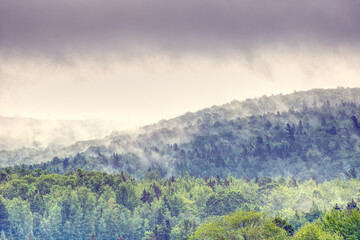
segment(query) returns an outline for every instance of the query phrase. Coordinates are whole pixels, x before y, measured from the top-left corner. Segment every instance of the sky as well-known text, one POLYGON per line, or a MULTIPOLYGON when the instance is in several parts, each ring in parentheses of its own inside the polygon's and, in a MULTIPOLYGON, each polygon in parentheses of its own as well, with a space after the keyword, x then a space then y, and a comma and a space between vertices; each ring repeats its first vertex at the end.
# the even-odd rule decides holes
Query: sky
POLYGON ((47 119, 114 119, 139 124, 146 124, 178 116, 184 113, 237 100, 318 88, 360 87, 360 1, 356 0, 189 0, 51 0, 0 0, 0 116, 20 116, 47 119))

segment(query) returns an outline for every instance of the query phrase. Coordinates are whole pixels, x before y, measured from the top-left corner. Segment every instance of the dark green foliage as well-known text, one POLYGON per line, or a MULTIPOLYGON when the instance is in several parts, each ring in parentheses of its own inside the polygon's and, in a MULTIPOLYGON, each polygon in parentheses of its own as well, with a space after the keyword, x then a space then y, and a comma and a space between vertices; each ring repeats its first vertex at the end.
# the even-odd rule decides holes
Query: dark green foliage
POLYGON ((156 226, 153 232, 156 239, 159 240, 170 240, 171 226, 169 220, 164 221, 166 222, 162 222, 162 224, 156 225, 156 226))
MULTIPOLYGON (((121 204, 126 208, 132 211, 133 211, 136 206, 137 206, 139 201, 138 201, 135 190, 134 186, 130 183, 121 183, 116 191, 116 200, 118 204, 121 204)), ((145 190, 145 198, 142 200, 145 200, 146 203, 149 199, 149 197, 147 192, 145 190)))
POLYGON ((3 231, 6 233, 4 234, 8 233, 9 229, 9 226, 8 213, 6 208, 0 195, 0 232, 3 231))
POLYGON ((360 125, 359 125, 357 117, 353 116, 352 115, 351 119, 353 122, 354 130, 358 133, 360 133, 360 125))
POLYGON ((350 180, 351 179, 357 179, 357 173, 355 168, 351 168, 351 169, 346 172, 345 171, 346 178, 350 180))
POLYGON ((346 239, 359 239, 360 237, 360 213, 358 210, 352 211, 343 211, 335 210, 330 213, 326 214, 324 218, 322 218, 322 223, 325 229, 331 232, 335 232, 338 233, 346 239))
POLYGON ((279 217, 275 217, 274 220, 273 220, 276 225, 277 226, 284 229, 287 233, 288 236, 293 236, 293 235, 295 231, 295 229, 293 225, 292 224, 287 222, 286 220, 279 217))
POLYGON ((154 182, 151 186, 151 187, 153 190, 155 194, 155 196, 159 201, 160 196, 161 198, 162 192, 161 190, 154 182))
POLYGON ((172 234, 171 232, 172 238, 172 239, 183 240, 187 240, 189 236, 195 232, 196 228, 196 224, 195 220, 183 219, 173 228, 172 234))
POLYGON ((333 223, 341 224, 345 221, 347 227, 341 229, 343 236, 357 236, 356 228, 358 210, 357 203, 348 196, 357 197, 360 181, 356 179, 349 180, 336 180, 318 184, 314 180, 298 181, 296 189, 290 178, 273 179, 266 177, 260 177, 247 181, 230 176, 223 180, 220 175, 215 178, 195 178, 186 173, 178 178, 145 179, 137 180, 126 174, 111 174, 82 170, 70 171, 63 175, 50 174, 46 171, 13 168, 8 170, 6 180, 0 183, 0 211, 8 239, 20 240, 37 239, 51 239, 55 240, 68 239, 120 239, 134 240, 141 239, 175 239, 186 240, 199 228, 215 219, 220 219, 222 215, 231 214, 228 219, 235 225, 240 218, 246 225, 248 220, 253 221, 255 228, 249 232, 246 227, 235 228, 245 234, 253 234, 267 238, 271 232, 280 238, 294 235, 294 229, 299 230, 308 222, 316 222, 324 218, 324 228, 339 231, 333 223), (327 204, 332 201, 332 197, 339 199, 347 199, 346 202, 341 201, 337 208, 344 214, 340 216, 324 215, 324 211, 333 208, 327 204), (236 211, 248 212, 259 211, 264 213, 253 213, 248 216, 230 213, 236 211), (335 188, 340 191, 327 194, 335 188), (255 231, 259 225, 260 232, 255 231), (294 213, 295 208, 301 209, 294 213), (264 212, 270 213, 265 217, 264 212), (99 182, 103 183, 99 189, 99 182))
POLYGON ((43 215, 45 211, 45 207, 44 204, 42 197, 38 194, 36 194, 30 202, 30 209, 32 213, 37 213, 41 215, 43 215))
POLYGON ((96 240, 95 233, 91 233, 88 238, 88 240, 96 240))
POLYGON ((353 200, 347 204, 347 211, 350 213, 355 210, 359 211, 359 208, 357 207, 357 203, 353 200))
POLYGON ((144 189, 140 199, 143 203, 147 203, 145 202, 149 203, 150 206, 152 201, 153 201, 153 197, 152 197, 150 192, 148 192, 144 189))

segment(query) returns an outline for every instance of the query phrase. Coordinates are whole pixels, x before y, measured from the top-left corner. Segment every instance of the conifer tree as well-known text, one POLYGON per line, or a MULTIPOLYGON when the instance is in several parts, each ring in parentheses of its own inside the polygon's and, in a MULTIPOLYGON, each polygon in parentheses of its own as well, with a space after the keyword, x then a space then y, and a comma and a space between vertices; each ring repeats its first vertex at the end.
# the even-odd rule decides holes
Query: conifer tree
POLYGON ((8 213, 6 208, 3 202, 2 201, 1 197, 0 199, 0 231, 3 231, 7 233, 9 229, 8 213))
POLYGON ((95 233, 94 232, 89 235, 88 240, 96 240, 95 233))
POLYGON ((32 232, 30 232, 27 238, 27 240, 34 240, 32 232))
POLYGON ((0 240, 7 240, 6 236, 4 231, 3 230, 1 231, 0 240))
POLYGON ((346 172, 345 173, 346 177, 348 180, 353 179, 357 179, 357 173, 355 168, 352 168, 350 169, 346 172))

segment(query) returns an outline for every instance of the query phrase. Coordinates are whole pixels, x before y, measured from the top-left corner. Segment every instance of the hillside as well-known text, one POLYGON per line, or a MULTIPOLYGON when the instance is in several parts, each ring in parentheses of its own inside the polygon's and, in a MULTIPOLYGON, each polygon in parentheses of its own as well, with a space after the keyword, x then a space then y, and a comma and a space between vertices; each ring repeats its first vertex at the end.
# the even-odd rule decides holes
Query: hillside
POLYGON ((344 172, 350 169, 359 167, 359 158, 360 154, 358 125, 355 119, 360 117, 360 89, 339 88, 327 90, 318 89, 285 95, 265 96, 257 99, 233 102, 220 106, 216 106, 193 113, 189 113, 173 119, 160 121, 159 123, 143 127, 137 133, 121 134, 113 134, 103 139, 81 142, 59 149, 24 149, 16 151, 1 151, 0 156, 2 166, 13 164, 34 164, 54 159, 40 167, 62 173, 71 169, 82 168, 88 170, 100 170, 114 173, 124 171, 140 178, 144 176, 149 169, 158 169, 163 176, 180 174, 186 171, 195 176, 225 176, 229 173, 238 177, 247 176, 251 178, 258 176, 276 177, 280 176, 306 178, 316 177, 321 180, 344 176, 344 172))

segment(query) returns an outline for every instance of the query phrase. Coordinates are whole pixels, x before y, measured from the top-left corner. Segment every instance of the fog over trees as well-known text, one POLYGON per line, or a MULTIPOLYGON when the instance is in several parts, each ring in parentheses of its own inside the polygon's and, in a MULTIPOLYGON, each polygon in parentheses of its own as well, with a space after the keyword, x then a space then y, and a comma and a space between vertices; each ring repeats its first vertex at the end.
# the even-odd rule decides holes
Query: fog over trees
POLYGON ((358 203, 360 199, 358 174, 360 154, 360 123, 359 89, 338 88, 330 90, 314 90, 286 95, 267 96, 257 99, 233 102, 191 113, 140 128, 132 132, 115 132, 104 138, 78 142, 72 145, 52 148, 35 146, 11 151, 1 150, 0 189, 0 225, 1 239, 29 240, 34 239, 115 239, 170 240, 204 239, 358 239, 360 222, 358 203))

